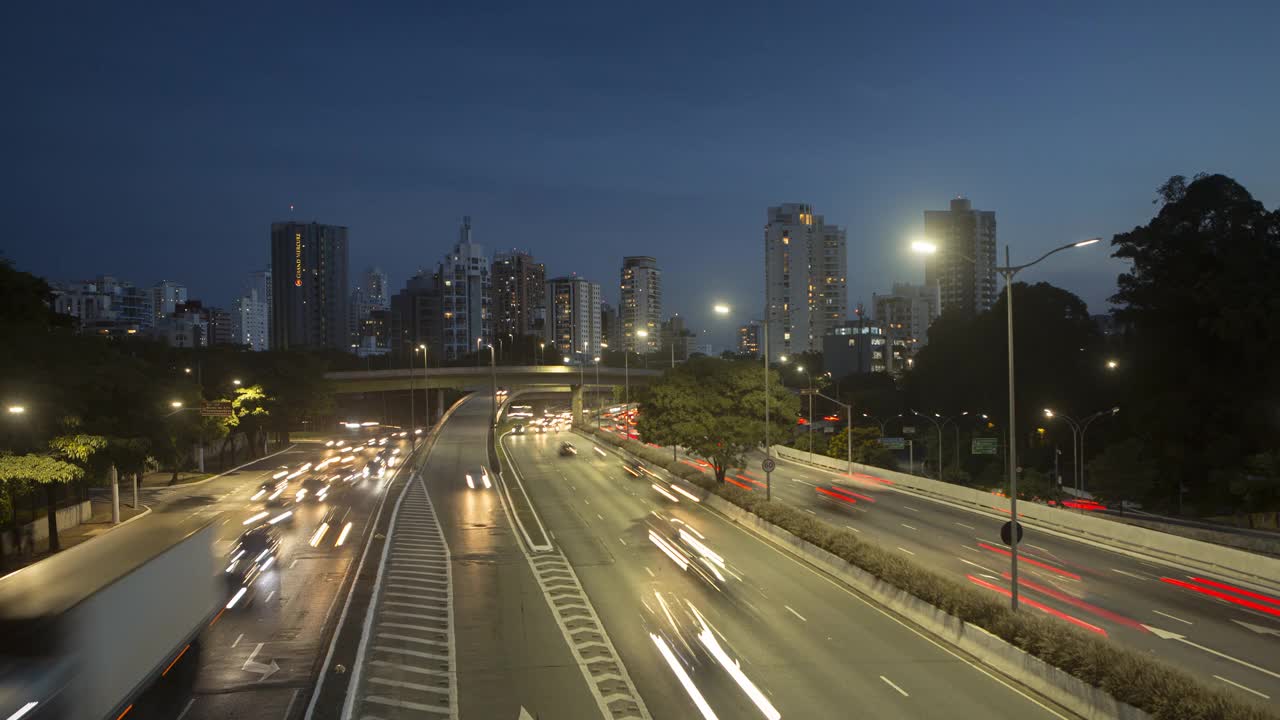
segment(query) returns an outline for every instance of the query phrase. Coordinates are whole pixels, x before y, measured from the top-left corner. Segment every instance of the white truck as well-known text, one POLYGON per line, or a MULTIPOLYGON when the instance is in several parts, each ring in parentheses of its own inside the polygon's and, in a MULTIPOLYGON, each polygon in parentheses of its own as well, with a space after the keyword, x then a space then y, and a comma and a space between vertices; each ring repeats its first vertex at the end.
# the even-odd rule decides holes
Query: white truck
POLYGON ((213 552, 214 528, 205 522, 157 514, 122 527, 0 578, 0 718, 30 720, 113 720, 194 641, 219 607, 218 565, 213 552))

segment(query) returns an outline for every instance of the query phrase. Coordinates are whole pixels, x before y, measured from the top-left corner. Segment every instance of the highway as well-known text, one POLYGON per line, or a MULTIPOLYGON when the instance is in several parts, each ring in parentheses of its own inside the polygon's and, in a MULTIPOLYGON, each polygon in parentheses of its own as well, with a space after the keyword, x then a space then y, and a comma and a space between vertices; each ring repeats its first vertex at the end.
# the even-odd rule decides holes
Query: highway
POLYGON ((572 564, 653 717, 946 717, 1055 718, 1064 714, 937 643, 825 575, 697 504, 667 500, 650 486, 651 480, 628 475, 617 455, 595 453, 590 442, 574 433, 509 435, 505 443, 543 522, 572 564), (695 530, 710 549, 726 560, 723 583, 683 569, 648 537, 651 527, 670 527, 673 519, 695 530), (560 457, 556 448, 566 438, 580 446, 576 457, 560 457))
MULTIPOLYGON (((230 718, 277 718, 298 717, 310 691, 319 658, 325 646, 340 589, 366 538, 367 523, 382 494, 378 482, 366 482, 327 499, 327 503, 299 503, 290 522, 281 522, 282 548, 278 565, 265 580, 254 603, 223 611, 184 655, 135 702, 125 718, 157 718, 191 720, 226 720, 230 718), (352 527, 338 546, 343 527, 336 527, 312 547, 310 543, 322 521, 330 512, 352 527)), ((262 510, 261 502, 252 500, 261 483, 283 468, 294 469, 335 454, 321 443, 300 443, 285 451, 271 455, 208 482, 142 490, 140 502, 152 508, 152 514, 134 521, 139 525, 170 514, 210 519, 217 527, 215 550, 222 558, 245 528, 244 521, 262 510)), ((407 438, 389 446, 399 446, 402 456, 409 451, 407 438)))
MULTIPOLYGON (((1183 668, 1204 681, 1254 700, 1277 702, 1280 692, 1280 592, 1242 587, 1239 583, 1168 564, 1136 558, 1105 547, 1028 529, 1020 546, 1020 587, 1025 612, 1046 612, 1183 668)), ((777 458, 778 468, 772 475, 773 498, 803 509, 828 522, 854 530, 862 538, 910 557, 915 562, 973 584, 976 589, 1008 596, 1010 557, 998 531, 1007 518, 973 511, 898 490, 890 483, 867 476, 855 477, 777 458)), ((731 472, 729 479, 756 492, 763 492, 762 452, 750 457, 751 470, 731 472)), ((696 459, 682 455, 682 460, 697 465, 696 459)))

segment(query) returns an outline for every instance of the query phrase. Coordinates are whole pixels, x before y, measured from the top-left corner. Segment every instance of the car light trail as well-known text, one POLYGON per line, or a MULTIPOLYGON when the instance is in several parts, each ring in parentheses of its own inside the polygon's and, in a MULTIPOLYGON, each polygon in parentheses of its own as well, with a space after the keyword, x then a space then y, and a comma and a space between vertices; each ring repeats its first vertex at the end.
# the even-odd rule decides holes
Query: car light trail
POLYGON ((832 485, 830 489, 836 492, 872 503, 876 502, 875 498, 858 493, 853 492, 838 486, 832 485))
POLYGON ((1265 602, 1273 605, 1280 606, 1280 600, 1260 593, 1254 592, 1220 582, 1198 577, 1193 577, 1192 581, 1199 584, 1206 585, 1265 602))
POLYGON ((697 497, 680 486, 674 483, 669 487, 673 490, 694 502, 701 502, 697 497))
POLYGON ((254 562, 260 562, 265 556, 269 554, 270 549, 265 549, 255 558, 254 562))
MULTIPOLYGON (((1108 633, 1103 629, 1080 619, 1038 602, 1023 595, 1020 599, 1021 603, 1031 606, 1053 616, 1107 637, 1108 633)), ((998 592, 1006 596, 1011 596, 1011 591, 975 577, 971 575, 965 576, 972 582, 978 585, 998 592)))
POLYGON ((1227 593, 1214 590, 1171 578, 1163 577, 1162 582, 1175 585, 1238 605, 1275 616, 1280 618, 1280 609, 1234 596, 1227 593))
POLYGON ((264 511, 256 514, 241 523, 246 526, 264 518, 270 514, 264 511))
POLYGON ((655 532, 655 531, 649 530, 649 540, 653 543, 665 554, 684 570, 688 569, 688 561, 674 548, 655 532))
POLYGON ((681 528, 679 533, 682 540, 692 546, 704 558, 710 561, 721 568, 725 567, 724 559, 692 535, 681 528))
POLYGON ((702 714, 704 720, 716 720, 717 717, 714 712, 682 666, 680 665, 673 652, 664 640, 656 634, 649 633, 649 635, 691 699, 702 714))
POLYGON ((22 706, 21 708, 7 718, 7 720, 18 720, 27 714, 38 705, 38 701, 31 701, 22 706))
MULTIPOLYGON (((1019 555, 1019 561, 1024 562, 1075 580, 1081 580, 1079 575, 1031 558, 1024 555, 1019 555)), ((978 545, 985 549, 1002 554, 1006 556, 1011 556, 1010 551, 994 547, 985 543, 979 542, 978 545)))
MULTIPOLYGON (((1020 577, 1019 584, 1065 603, 1121 625, 1129 627, 1142 632, 1147 632, 1146 627, 1137 621, 1106 609, 1092 604, 1052 588, 1047 587, 1020 577)), ((1001 575, 1007 580, 1011 580, 1011 573, 1006 572, 1001 575)))
POLYGON ((698 613, 698 619, 703 628, 697 637, 712 655, 726 670, 743 691, 768 720, 780 720, 781 714, 769 701, 762 691, 745 675, 737 662, 731 659, 703 620, 702 616, 698 613))
POLYGON ((278 523, 293 515, 291 509, 269 520, 269 524, 273 525, 278 523))
POLYGON ((472 477, 470 474, 466 474, 466 481, 469 488, 474 489, 475 485, 472 477))
POLYGON ((309 544, 312 547, 316 547, 327 532, 329 528, 328 522, 322 522, 322 523, 310 539, 309 544))
POLYGON ((247 587, 241 587, 232 597, 225 607, 227 609, 232 609, 247 592, 247 587))
POLYGON ((275 557, 273 556, 267 559, 263 564, 262 569, 264 572, 274 563, 275 557))
POLYGON ((666 490, 662 487, 655 483, 652 483, 651 486, 654 489, 660 494, 666 497, 672 501, 678 503, 679 499, 674 495, 666 490))
POLYGON ((339 535, 335 543, 335 547, 339 547, 343 545, 347 537, 353 526, 353 522, 348 522, 339 535))
POLYGON ((287 470, 283 470, 276 473, 272 476, 274 480, 278 480, 288 475, 289 474, 287 470))
POLYGON ((754 489, 749 485, 745 484, 725 475, 725 481, 741 488, 748 491, 752 491, 754 489))
POLYGON ((856 504, 857 501, 853 498, 841 494, 821 487, 814 488, 815 492, 822 494, 839 501, 849 504, 856 504))
POLYGON ((270 495, 268 499, 273 500, 280 496, 285 490, 286 486, 282 485, 271 495, 270 495))
POLYGON ((489 476, 486 472, 481 474, 481 478, 486 489, 490 489, 492 486, 489 476))
POLYGON ((593 446, 593 450, 601 456, 607 458, 607 453, 603 450, 597 446, 593 446))
POLYGON ((265 489, 261 489, 250 497, 251 501, 255 501, 259 499, 266 491, 265 489))

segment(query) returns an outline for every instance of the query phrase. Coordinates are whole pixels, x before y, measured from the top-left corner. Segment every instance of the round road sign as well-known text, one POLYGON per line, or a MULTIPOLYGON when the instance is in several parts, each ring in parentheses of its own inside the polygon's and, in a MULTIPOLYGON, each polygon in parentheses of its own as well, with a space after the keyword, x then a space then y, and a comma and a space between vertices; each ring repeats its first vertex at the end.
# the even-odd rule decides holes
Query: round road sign
POLYGON ((773 458, 767 457, 762 463, 762 468, 764 472, 769 473, 773 472, 776 468, 776 463, 773 458))
MULTIPOLYGON (((1012 536, 1011 538, 1012 527, 1014 526, 1013 521, 1007 521, 1001 528, 1000 534, 1002 542, 1007 545, 1011 545, 1012 536)), ((1023 536, 1023 526, 1019 523, 1016 525, 1017 529, 1017 541, 1021 544, 1023 536)))

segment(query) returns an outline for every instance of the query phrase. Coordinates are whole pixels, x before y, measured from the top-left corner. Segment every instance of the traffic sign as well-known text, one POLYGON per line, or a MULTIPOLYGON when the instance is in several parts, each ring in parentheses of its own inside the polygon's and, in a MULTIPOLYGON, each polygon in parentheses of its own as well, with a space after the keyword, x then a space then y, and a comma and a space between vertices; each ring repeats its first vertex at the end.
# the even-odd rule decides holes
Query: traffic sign
POLYGON ((776 468, 776 463, 774 459, 770 457, 768 457, 763 460, 762 465, 762 470, 767 473, 773 472, 776 468))
POLYGON ((904 426, 903 431, 904 435, 914 435, 916 430, 915 426, 904 426))
POLYGON ((200 415, 208 417, 230 417, 234 414, 231 401, 206 401, 201 404, 200 415))
MULTIPOLYGON (((1006 545, 1012 545, 1012 539, 1011 534, 1014 521, 1007 521, 1001 528, 1000 534, 1002 542, 1006 545)), ((1023 527, 1019 522, 1017 525, 1017 541, 1021 544, 1023 536, 1023 527)))
POLYGON ((879 442, 888 449, 895 450, 900 450, 905 449, 906 445, 905 438, 899 437, 882 437, 879 442))
POLYGON ((815 395, 820 394, 818 390, 814 389, 803 388, 799 390, 799 394, 804 395, 815 395))
POLYGON ((974 437, 971 441, 971 454, 976 455, 994 455, 998 454, 998 446, 999 442, 998 438, 986 437, 974 437))

